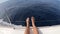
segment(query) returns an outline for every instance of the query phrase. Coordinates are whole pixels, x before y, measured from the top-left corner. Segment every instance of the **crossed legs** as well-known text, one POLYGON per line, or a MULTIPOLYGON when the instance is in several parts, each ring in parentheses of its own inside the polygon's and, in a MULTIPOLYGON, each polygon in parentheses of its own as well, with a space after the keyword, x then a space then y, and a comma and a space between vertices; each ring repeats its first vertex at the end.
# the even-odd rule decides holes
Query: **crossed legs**
MULTIPOLYGON (((33 33, 35 34, 39 34, 36 26, 35 25, 35 21, 34 17, 31 17, 32 24, 33 28, 33 33)), ((30 30, 29 21, 30 23, 29 18, 26 19, 26 25, 27 23, 26 29, 24 34, 30 34, 30 30)))

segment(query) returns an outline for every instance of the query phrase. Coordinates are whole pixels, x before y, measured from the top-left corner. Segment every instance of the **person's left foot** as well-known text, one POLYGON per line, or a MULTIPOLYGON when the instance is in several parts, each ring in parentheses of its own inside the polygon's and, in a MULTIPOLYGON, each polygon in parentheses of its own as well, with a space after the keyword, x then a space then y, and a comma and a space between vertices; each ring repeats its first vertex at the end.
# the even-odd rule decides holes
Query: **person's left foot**
POLYGON ((28 25, 29 27, 29 22, 30 22, 28 17, 26 20, 27 27, 28 25))

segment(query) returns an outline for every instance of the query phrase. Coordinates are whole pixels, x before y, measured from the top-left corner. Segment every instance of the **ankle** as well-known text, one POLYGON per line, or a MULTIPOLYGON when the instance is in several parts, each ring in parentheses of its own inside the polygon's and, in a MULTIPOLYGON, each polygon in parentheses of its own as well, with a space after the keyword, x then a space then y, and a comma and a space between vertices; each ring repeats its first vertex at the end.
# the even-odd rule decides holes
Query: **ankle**
POLYGON ((28 27, 30 26, 25 26, 28 27))

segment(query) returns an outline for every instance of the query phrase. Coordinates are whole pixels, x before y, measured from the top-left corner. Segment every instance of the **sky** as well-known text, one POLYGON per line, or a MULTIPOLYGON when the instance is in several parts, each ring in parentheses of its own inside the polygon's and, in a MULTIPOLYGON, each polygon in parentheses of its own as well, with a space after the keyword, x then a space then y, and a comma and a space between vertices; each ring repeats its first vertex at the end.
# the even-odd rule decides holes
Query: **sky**
POLYGON ((0 4, 1 3, 8 1, 9 0, 0 0, 0 4))

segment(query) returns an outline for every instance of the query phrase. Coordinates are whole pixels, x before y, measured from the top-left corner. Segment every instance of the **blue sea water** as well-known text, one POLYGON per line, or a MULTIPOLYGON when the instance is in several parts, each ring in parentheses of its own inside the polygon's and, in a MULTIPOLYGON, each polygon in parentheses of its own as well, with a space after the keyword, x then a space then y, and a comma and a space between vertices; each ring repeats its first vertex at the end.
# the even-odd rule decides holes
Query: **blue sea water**
MULTIPOLYGON (((60 1, 59 0, 10 0, 1 4, 0 5, 1 8, 0 8, 0 18, 4 18, 5 21, 9 21, 10 20, 12 24, 15 24, 15 25, 22 25, 25 26, 26 24, 25 21, 27 17, 30 17, 31 18, 31 16, 34 16, 35 17, 35 24, 36 24, 36 26, 51 26, 51 25, 60 25, 60 1), (8 15, 6 16, 6 15, 8 15), (8 16, 8 18, 7 17, 8 16), (9 18, 9 20, 8 19, 9 18), (6 18, 5 17, 6 17, 6 18)), ((30 23, 31 26, 31 23, 30 23)), ((30 21, 31 21, 31 20, 30 21)))

